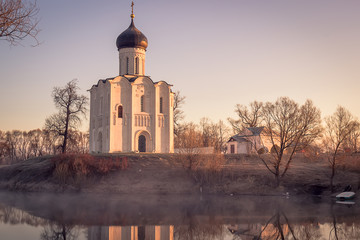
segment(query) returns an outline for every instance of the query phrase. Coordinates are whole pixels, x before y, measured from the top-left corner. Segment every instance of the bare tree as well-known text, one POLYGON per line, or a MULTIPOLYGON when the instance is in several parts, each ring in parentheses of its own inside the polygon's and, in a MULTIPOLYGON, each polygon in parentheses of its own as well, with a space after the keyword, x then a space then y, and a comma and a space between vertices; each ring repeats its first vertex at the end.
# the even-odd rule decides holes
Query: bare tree
POLYGON ((44 154, 44 146, 45 144, 43 132, 39 129, 35 129, 28 132, 28 136, 30 143, 29 150, 29 154, 34 157, 41 156, 44 154))
POLYGON ((52 131, 45 129, 43 129, 42 132, 43 143, 44 153, 52 155, 60 153, 59 149, 60 144, 58 144, 59 141, 61 137, 56 133, 52 131))
POLYGON ((174 91, 174 102, 173 106, 174 122, 174 132, 175 136, 177 136, 181 127, 180 126, 180 121, 184 119, 184 113, 182 109, 181 110, 183 103, 184 105, 186 96, 181 96, 180 91, 176 91, 175 93, 174 91))
POLYGON ((69 141, 70 145, 67 151, 70 152, 68 151, 75 153, 80 153, 84 154, 89 152, 89 133, 87 132, 73 131, 69 131, 69 141))
POLYGON ((184 149, 184 151, 189 151, 194 154, 194 149, 197 149, 201 147, 204 147, 202 137, 202 133, 198 125, 192 122, 188 123, 186 123, 181 126, 182 130, 180 131, 178 135, 175 139, 175 147, 177 148, 184 149))
MULTIPOLYGON (((35 130, 25 131, 16 130, 4 132, 0 130, 0 164, 13 164, 34 157, 57 154, 61 152, 59 148, 61 147, 62 138, 56 133, 47 130, 33 129, 35 130)), ((68 135, 71 146, 66 150, 75 153, 84 153, 88 152, 88 132, 83 132, 71 130, 68 135)))
POLYGON ((9 150, 9 158, 11 163, 15 162, 16 161, 20 158, 19 155, 19 151, 20 139, 22 135, 22 132, 18 130, 13 130, 12 132, 8 131, 6 134, 6 143, 8 144, 9 150))
POLYGON ((199 125, 202 137, 203 138, 201 140, 199 139, 200 142, 202 140, 203 144, 201 144, 205 147, 215 146, 216 134, 216 127, 212 121, 208 118, 206 117, 204 117, 200 119, 200 121, 199 125))
POLYGON ((217 123, 213 123, 210 119, 204 117, 200 119, 199 127, 201 132, 201 139, 198 141, 202 141, 204 147, 214 147, 215 152, 220 152, 224 151, 225 147, 225 144, 228 137, 229 129, 221 120, 217 123))
POLYGON ((179 125, 179 129, 178 134, 175 138, 175 148, 183 148, 193 153, 198 153, 200 152, 199 148, 208 147, 212 147, 216 153, 223 152, 225 149, 225 145, 228 138, 230 130, 221 120, 217 123, 212 122, 209 118, 204 117, 200 119, 199 125, 192 122, 179 125))
POLYGON ((8 156, 10 152, 10 148, 6 141, 6 136, 5 132, 4 132, 0 130, 0 164, 4 164, 6 163, 6 159, 8 156))
POLYGON ((339 106, 333 115, 329 116, 325 119, 325 125, 326 129, 324 139, 324 145, 329 155, 329 162, 331 170, 330 183, 331 191, 333 191, 333 181, 335 174, 338 156, 343 145, 350 136, 359 129, 359 123, 350 112, 343 107, 339 106))
POLYGON ((61 223, 49 222, 49 225, 44 227, 44 229, 41 234, 40 237, 41 240, 73 240, 78 239, 79 235, 79 230, 78 228, 71 225, 66 225, 61 223))
POLYGON ((271 158, 267 160, 260 155, 258 155, 267 168, 275 176, 277 187, 280 183, 280 180, 286 173, 289 168, 295 152, 302 150, 311 144, 319 135, 321 131, 321 121, 320 110, 313 105, 312 101, 307 100, 304 105, 300 106, 292 100, 286 97, 280 97, 275 103, 267 102, 263 107, 262 113, 265 126, 265 128, 268 132, 272 145, 271 158))
POLYGON ((360 128, 357 128, 357 129, 351 132, 349 136, 346 140, 344 144, 349 149, 353 152, 358 152, 358 143, 360 136, 360 128))
POLYGON ((220 152, 225 152, 226 150, 226 143, 229 137, 230 130, 228 126, 224 124, 225 123, 221 120, 219 120, 219 121, 216 125, 217 134, 216 136, 217 140, 216 141, 215 150, 217 150, 220 152))
POLYGON ((33 38, 36 42, 38 44, 37 38, 36 37, 39 31, 38 26, 38 20, 36 17, 39 11, 37 7, 36 2, 29 2, 22 0, 2 0, 0 3, 0 39, 7 41, 13 45, 17 44, 22 40, 29 36, 33 38))
POLYGON ((87 111, 88 99, 87 97, 78 93, 79 89, 77 85, 77 80, 73 80, 68 82, 65 87, 61 88, 59 87, 55 87, 52 94, 55 105, 58 108, 59 112, 48 117, 45 122, 45 127, 46 129, 55 133, 62 138, 62 142, 61 147, 62 153, 65 153, 67 149, 67 143, 69 136, 69 131, 75 129, 81 124, 81 115, 85 116, 87 111))
POLYGON ((238 115, 239 119, 236 120, 231 118, 227 118, 232 127, 234 131, 234 133, 238 133, 244 129, 246 127, 257 127, 261 124, 263 103, 261 102, 255 101, 250 103, 249 108, 246 106, 239 104, 236 105, 236 107, 235 111, 238 115))
POLYGON ((199 162, 200 147, 203 147, 202 134, 200 129, 199 131, 199 126, 196 124, 191 122, 180 125, 182 130, 175 137, 174 142, 175 148, 178 148, 179 153, 181 153, 183 158, 182 159, 183 166, 188 169, 192 170, 196 168, 199 162))

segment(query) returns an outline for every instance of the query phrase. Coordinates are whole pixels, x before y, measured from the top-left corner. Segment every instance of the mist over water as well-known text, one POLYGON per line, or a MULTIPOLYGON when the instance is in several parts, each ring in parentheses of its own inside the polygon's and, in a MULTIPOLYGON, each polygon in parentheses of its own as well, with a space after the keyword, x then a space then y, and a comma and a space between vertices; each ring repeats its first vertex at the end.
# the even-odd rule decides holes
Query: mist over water
POLYGON ((161 240, 204 239, 225 240, 256 239, 360 239, 360 217, 359 200, 355 199, 351 204, 339 204, 333 199, 328 198, 289 196, 223 196, 143 195, 79 194, 48 194, 32 193, 28 194, 4 192, 0 192, 0 239, 32 239, 51 240, 55 239, 100 240, 136 240, 157 239, 161 240))

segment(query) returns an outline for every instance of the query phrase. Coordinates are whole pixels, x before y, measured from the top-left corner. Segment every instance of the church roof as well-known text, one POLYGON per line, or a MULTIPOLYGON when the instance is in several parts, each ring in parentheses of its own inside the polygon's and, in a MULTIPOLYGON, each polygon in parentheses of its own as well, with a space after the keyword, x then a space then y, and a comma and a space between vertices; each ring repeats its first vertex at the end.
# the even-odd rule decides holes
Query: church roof
POLYGON ((118 49, 118 50, 122 48, 143 48, 145 51, 148 45, 148 41, 146 37, 141 31, 136 28, 132 17, 130 26, 123 32, 119 35, 116 41, 116 45, 118 49))
MULTIPOLYGON (((134 82, 140 77, 149 79, 154 85, 162 82, 168 84, 166 85, 173 86, 165 81, 159 81, 155 82, 149 77, 151 76, 142 76, 144 75, 139 76, 135 75, 120 75, 120 77, 126 78, 130 83, 134 82)), ((97 84, 95 84, 91 87, 98 87, 100 82, 105 83, 110 80, 113 80, 117 77, 114 77, 110 78, 102 79, 98 80, 97 84)))

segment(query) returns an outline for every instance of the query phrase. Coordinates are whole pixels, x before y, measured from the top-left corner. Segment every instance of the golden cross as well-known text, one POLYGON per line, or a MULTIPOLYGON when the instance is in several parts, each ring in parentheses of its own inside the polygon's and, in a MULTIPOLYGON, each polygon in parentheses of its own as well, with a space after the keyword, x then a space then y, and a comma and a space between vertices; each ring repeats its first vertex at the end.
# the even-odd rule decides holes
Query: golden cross
POLYGON ((133 0, 131 5, 132 11, 132 15, 133 13, 133 9, 134 3, 133 0))

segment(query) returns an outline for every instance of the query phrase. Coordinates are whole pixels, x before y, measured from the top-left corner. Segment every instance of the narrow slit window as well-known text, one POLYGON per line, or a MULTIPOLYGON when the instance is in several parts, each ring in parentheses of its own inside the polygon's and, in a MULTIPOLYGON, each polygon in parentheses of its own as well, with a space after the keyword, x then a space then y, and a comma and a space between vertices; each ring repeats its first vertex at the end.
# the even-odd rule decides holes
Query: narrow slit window
POLYGON ((140 108, 141 106, 141 112, 144 112, 144 95, 142 95, 140 101, 140 106, 141 104, 140 108))
POLYGON ((160 107, 159 105, 160 111, 160 113, 163 113, 163 99, 164 98, 160 97, 160 103, 159 101, 160 107))
POLYGON ((137 56, 135 59, 135 74, 139 74, 139 59, 137 56))
POLYGON ((119 74, 121 75, 122 74, 121 63, 122 60, 120 58, 119 63, 119 74))
POLYGON ((103 97, 100 97, 100 99, 99 106, 100 104, 99 109, 99 115, 102 115, 103 113, 103 97))
POLYGON ((129 59, 128 56, 126 59, 126 63, 127 71, 126 71, 128 75, 129 73, 129 59))
POLYGON ((118 118, 122 118, 123 116, 123 108, 120 104, 120 106, 118 106, 118 118))
POLYGON ((142 75, 146 74, 145 73, 145 61, 146 60, 142 59, 142 75))

